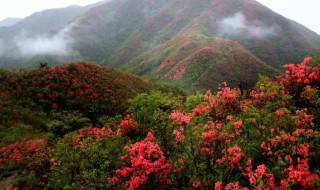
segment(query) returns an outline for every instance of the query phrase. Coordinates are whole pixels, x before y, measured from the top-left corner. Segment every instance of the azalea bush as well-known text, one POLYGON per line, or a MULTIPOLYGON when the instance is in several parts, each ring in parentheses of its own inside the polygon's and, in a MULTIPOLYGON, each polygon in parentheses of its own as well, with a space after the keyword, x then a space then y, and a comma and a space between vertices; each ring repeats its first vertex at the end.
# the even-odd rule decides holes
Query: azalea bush
POLYGON ((281 190, 292 189, 320 189, 320 169, 319 164, 320 156, 319 105, 320 63, 311 62, 311 58, 306 58, 303 63, 296 65, 291 64, 283 66, 287 72, 276 78, 261 77, 254 88, 249 91, 231 88, 225 83, 221 84, 218 91, 214 93, 210 91, 186 98, 184 102, 167 94, 155 92, 140 95, 130 101, 130 107, 120 122, 118 118, 101 120, 107 122, 101 129, 89 125, 50 142, 40 140, 36 147, 33 141, 0 147, 0 168, 4 171, 12 170, 25 171, 19 176, 28 175, 31 180, 14 184, 9 188, 88 189, 222 189, 277 189, 281 190))
POLYGON ((17 103, 23 107, 33 108, 37 110, 41 109, 47 113, 53 110, 68 110, 77 111, 95 122, 100 116, 107 115, 113 116, 124 112, 129 106, 127 100, 134 97, 139 93, 145 92, 155 88, 151 82, 142 79, 128 74, 125 74, 104 66, 100 66, 88 63, 79 63, 77 64, 66 64, 61 66, 49 67, 33 70, 20 70, 12 72, 0 72, 1 91, 0 98, 0 105, 10 106, 17 103))

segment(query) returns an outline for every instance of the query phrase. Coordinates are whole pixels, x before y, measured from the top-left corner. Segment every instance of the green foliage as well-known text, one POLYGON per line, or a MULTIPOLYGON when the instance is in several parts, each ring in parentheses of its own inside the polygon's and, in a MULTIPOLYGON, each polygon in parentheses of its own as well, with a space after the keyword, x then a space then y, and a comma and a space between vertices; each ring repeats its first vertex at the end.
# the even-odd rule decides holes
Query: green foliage
POLYGON ((34 129, 39 129, 43 127, 47 121, 47 117, 45 113, 44 113, 39 110, 34 110, 29 108, 25 108, 19 105, 19 102, 10 100, 9 104, 7 105, 1 106, 0 111, 0 128, 5 128, 10 127, 16 124, 21 123, 27 125, 32 125, 34 129))
POLYGON ((17 125, 4 129, 3 128, 0 132, 0 136, 1 142, 0 144, 11 144, 15 142, 20 141, 24 139, 29 139, 33 137, 34 137, 34 131, 32 127, 32 126, 25 125, 20 123, 21 124, 15 124, 17 125))
POLYGON ((116 130, 122 119, 122 115, 117 115, 113 117, 105 115, 105 116, 100 117, 98 120, 98 121, 96 125, 98 125, 100 127, 105 127, 109 128, 113 130, 116 130))
POLYGON ((154 114, 155 112, 159 110, 164 112, 165 113, 169 113, 174 109, 180 106, 179 101, 178 99, 173 97, 172 95, 159 92, 152 92, 149 94, 143 93, 138 95, 138 96, 133 99, 129 100, 130 105, 129 112, 133 113, 135 121, 139 123, 144 125, 148 125, 152 123, 152 121, 155 121, 154 114))
POLYGON ((109 138, 98 140, 98 141, 91 138, 85 139, 82 143, 86 145, 73 147, 68 143, 72 143, 72 139, 68 140, 66 140, 71 137, 67 137, 65 142, 59 142, 51 153, 55 161, 61 163, 59 166, 50 171, 48 175, 49 180, 46 187, 50 189, 106 189, 110 188, 107 179, 115 176, 115 170, 121 166, 121 160, 119 155, 123 154, 123 149, 124 145, 120 138, 109 138))
POLYGON ((58 112, 53 110, 50 114, 50 120, 47 124, 46 126, 46 130, 60 136, 62 136, 75 130, 91 125, 91 120, 82 114, 77 111, 64 111, 58 112))
POLYGON ((190 96, 188 96, 184 104, 185 110, 188 112, 192 111, 194 108, 202 102, 206 101, 205 96, 202 94, 198 92, 194 95, 190 96))

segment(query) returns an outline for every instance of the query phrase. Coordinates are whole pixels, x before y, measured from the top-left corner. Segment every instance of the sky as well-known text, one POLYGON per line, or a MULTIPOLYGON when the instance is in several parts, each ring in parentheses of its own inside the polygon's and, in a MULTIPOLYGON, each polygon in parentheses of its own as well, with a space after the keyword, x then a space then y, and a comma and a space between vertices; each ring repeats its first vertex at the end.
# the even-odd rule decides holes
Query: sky
MULTIPOLYGON (((319 12, 320 4, 320 0, 256 0, 263 4, 271 9, 276 12, 288 18, 296 21, 304 25, 315 32, 320 33, 320 21, 316 18, 320 18, 320 10, 319 12)), ((92 4, 100 0, 0 0, 0 21, 8 17, 25 17, 31 15, 32 13, 52 8, 58 8, 65 7, 71 5, 87 5, 92 4)))
POLYGON ((101 0, 0 0, 0 20, 2 20, 8 17, 14 17, 23 18, 28 16, 36 12, 41 11, 46 9, 57 8, 61 8, 66 7, 70 5, 88 5, 99 1, 101 0))
POLYGON ((289 19, 297 21, 298 23, 302 24, 318 34, 320 34, 320 24, 319 20, 320 16, 320 0, 256 0, 259 2, 264 5, 268 7, 275 12, 276 12, 289 19))

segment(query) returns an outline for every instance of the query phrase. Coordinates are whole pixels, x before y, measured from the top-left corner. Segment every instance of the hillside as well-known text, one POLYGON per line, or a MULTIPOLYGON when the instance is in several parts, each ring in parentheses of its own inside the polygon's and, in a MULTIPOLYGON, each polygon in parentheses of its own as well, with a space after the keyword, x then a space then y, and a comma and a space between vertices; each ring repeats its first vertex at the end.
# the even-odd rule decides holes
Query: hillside
POLYGON ((113 116, 117 114, 122 114, 128 107, 127 100, 134 97, 139 93, 148 92, 152 90, 160 90, 162 87, 146 80, 129 74, 126 74, 110 68, 87 63, 80 63, 76 64, 66 64, 61 66, 49 67, 27 71, 28 70, 16 71, 1 71, 0 76, 1 86, 1 92, 0 101, 3 108, 1 111, 7 110, 1 114, 3 117, 0 124, 7 128, 11 124, 4 124, 12 117, 16 117, 17 123, 25 116, 15 112, 17 106, 29 110, 49 114, 53 111, 75 111, 90 119, 94 123, 101 117, 105 115, 109 116, 113 116))
POLYGON ((123 69, 141 76, 154 77, 172 83, 176 84, 192 92, 199 91, 205 92, 209 89, 217 90, 218 85, 226 81, 231 86, 237 86, 240 82, 253 84, 258 78, 258 73, 267 76, 276 74, 276 70, 263 62, 249 52, 242 46, 236 42, 227 39, 219 38, 212 38, 202 35, 194 36, 190 35, 188 36, 181 36, 172 39, 154 49, 146 54, 135 59, 128 64, 124 65, 123 69))

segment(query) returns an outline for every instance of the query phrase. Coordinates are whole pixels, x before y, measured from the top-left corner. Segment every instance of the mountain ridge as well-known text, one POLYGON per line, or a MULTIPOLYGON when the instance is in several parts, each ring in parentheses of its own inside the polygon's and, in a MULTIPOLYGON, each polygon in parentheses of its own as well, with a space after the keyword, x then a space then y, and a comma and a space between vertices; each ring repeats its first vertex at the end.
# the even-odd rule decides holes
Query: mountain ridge
POLYGON ((12 26, 16 24, 22 20, 24 19, 22 18, 16 18, 8 17, 0 21, 0 27, 8 27, 12 26))

